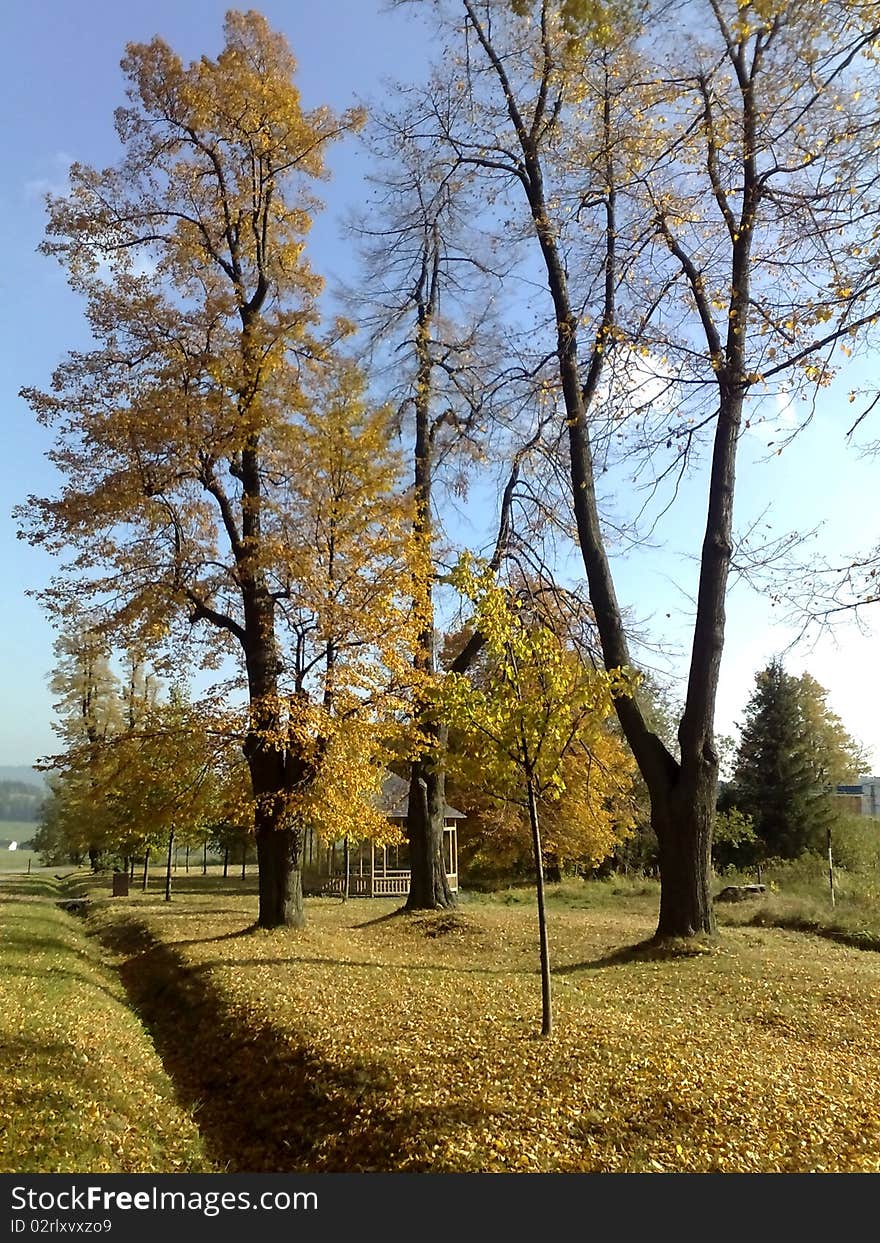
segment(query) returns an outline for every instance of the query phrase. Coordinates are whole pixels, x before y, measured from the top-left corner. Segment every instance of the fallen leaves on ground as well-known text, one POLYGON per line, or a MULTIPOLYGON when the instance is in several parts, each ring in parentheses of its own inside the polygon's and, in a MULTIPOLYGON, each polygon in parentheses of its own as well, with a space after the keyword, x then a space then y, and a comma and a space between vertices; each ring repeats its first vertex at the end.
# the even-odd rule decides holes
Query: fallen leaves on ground
POLYGON ((254 898, 196 893, 178 898, 171 910, 147 899, 98 911, 95 920, 105 934, 139 928, 141 940, 126 958, 166 1063, 184 1099, 193 1104, 210 1154, 220 1167, 237 1170, 654 1171, 880 1171, 880 958, 799 933, 751 928, 728 930, 716 950, 692 956, 620 953, 651 933, 654 914, 650 901, 620 909, 561 911, 550 916, 556 1027, 551 1040, 536 1038, 540 1000, 534 913, 524 906, 472 901, 464 913, 392 917, 393 904, 367 900, 313 900, 304 932, 253 931, 254 898))
POLYGON ((94 943, 87 938, 81 920, 56 908, 61 895, 51 881, 25 881, 7 877, 0 888, 0 1170, 7 1172, 124 1172, 193 1171, 209 1169, 195 1123, 177 1102, 147 1033, 128 1007, 125 993, 117 978, 102 966, 94 943))

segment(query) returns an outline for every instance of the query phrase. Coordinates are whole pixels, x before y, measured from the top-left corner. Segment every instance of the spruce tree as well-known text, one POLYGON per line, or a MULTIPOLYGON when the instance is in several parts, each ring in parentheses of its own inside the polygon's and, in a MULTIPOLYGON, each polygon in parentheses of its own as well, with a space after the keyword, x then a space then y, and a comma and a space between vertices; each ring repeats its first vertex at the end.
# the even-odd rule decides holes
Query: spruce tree
POLYGON ((775 658, 756 677, 754 691, 747 705, 735 764, 733 800, 738 809, 751 817, 763 857, 795 858, 810 850, 821 849, 837 814, 833 796, 834 784, 857 774, 862 761, 861 751, 825 703, 826 692, 808 673, 799 678, 785 672, 781 659, 775 658))

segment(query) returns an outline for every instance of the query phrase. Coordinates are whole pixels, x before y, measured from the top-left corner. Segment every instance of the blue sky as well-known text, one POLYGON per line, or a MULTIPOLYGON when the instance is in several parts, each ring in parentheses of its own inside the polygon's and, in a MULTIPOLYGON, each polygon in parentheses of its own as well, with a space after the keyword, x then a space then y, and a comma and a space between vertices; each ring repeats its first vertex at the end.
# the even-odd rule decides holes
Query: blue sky
MULTIPOLYGON (((6 118, 5 157, 0 175, 0 239, 4 350, 0 359, 0 375, 6 450, 0 461, 0 556, 5 571, 0 646, 6 709, 0 718, 0 764, 26 764, 55 749, 47 677, 52 665, 52 633, 37 604, 24 593, 46 583, 50 559, 16 539, 10 510, 30 493, 53 490, 53 473, 43 457, 49 442, 16 392, 23 385, 45 386, 62 353, 88 341, 79 303, 68 290, 57 264, 34 253, 44 230, 43 193, 63 186, 66 168, 73 158, 102 166, 117 156, 112 112, 123 100, 123 80, 118 64, 125 43, 162 35, 186 59, 218 51, 225 4, 218 0, 129 0, 124 4, 93 0, 77 6, 62 0, 43 0, 38 4, 13 6, 5 21, 7 55, 0 83, 0 114, 6 118)), ((789 449, 765 462, 767 442, 757 435, 744 438, 739 469, 738 526, 773 504, 769 520, 777 532, 824 523, 818 544, 833 556, 876 543, 876 464, 860 458, 844 437, 851 410, 845 381, 825 393, 815 418, 789 449)), ((300 66, 298 82, 306 107, 326 103, 337 109, 384 94, 386 77, 417 77, 429 51, 422 28, 401 12, 388 12, 375 0, 289 0, 259 6, 273 25, 287 34, 300 66)), ((688 608, 696 587, 695 561, 706 501, 699 476, 688 485, 653 551, 630 556, 619 566, 619 595, 654 632, 684 649, 688 642, 688 608)), ((800 647, 786 657, 792 673, 808 669, 830 692, 830 703, 854 734, 873 750, 873 768, 880 769, 880 671, 875 636, 861 636, 850 627, 812 647, 800 647)), ((792 634, 776 624, 770 604, 738 585, 728 601, 728 640, 720 688, 718 729, 727 733, 740 717, 756 671, 789 643, 792 634)), ((351 142, 337 148, 330 162, 335 178, 321 191, 327 206, 312 231, 309 248, 314 267, 330 278, 352 273, 353 251, 342 230, 342 215, 363 195, 362 164, 351 142)), ((673 657, 667 663, 673 671, 682 664, 673 657)))

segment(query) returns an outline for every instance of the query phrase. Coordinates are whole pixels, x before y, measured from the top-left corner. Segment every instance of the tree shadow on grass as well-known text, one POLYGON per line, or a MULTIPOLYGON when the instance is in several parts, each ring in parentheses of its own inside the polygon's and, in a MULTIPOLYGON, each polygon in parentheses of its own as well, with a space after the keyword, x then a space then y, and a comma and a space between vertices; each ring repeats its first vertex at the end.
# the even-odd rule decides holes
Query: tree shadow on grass
POLYGON ((620 966, 632 963, 664 962, 692 958, 700 958, 717 951, 717 943, 710 939, 667 938, 660 940, 650 938, 637 943, 620 947, 596 958, 578 963, 552 967, 553 974, 566 975, 586 970, 620 966))
MULTIPOLYGON (((432 1169, 430 1145, 445 1130, 475 1122, 482 1114, 463 1103, 429 1111, 407 1102, 397 1087, 392 1069, 376 1058, 351 1052, 343 1063, 330 1062, 294 1030, 281 1031, 257 1013, 233 1006, 214 986, 211 970, 190 968, 173 947, 156 942, 143 927, 126 920, 100 932, 106 944, 125 957, 119 970, 130 999, 149 1031, 181 1103, 193 1113, 210 1157, 218 1168, 231 1172, 392 1171, 406 1158, 407 1170, 432 1169)), ((267 960, 254 960, 259 966, 272 967, 267 960)))
POLYGON ((396 920, 408 913, 406 906, 402 906, 391 911, 363 922, 352 925, 352 928, 363 929, 382 925, 396 920))
POLYGON ((23 876, 12 874, 6 876, 0 875, 0 895, 4 900, 16 896, 20 896, 56 898, 59 896, 59 887, 54 881, 37 877, 24 879, 23 876))

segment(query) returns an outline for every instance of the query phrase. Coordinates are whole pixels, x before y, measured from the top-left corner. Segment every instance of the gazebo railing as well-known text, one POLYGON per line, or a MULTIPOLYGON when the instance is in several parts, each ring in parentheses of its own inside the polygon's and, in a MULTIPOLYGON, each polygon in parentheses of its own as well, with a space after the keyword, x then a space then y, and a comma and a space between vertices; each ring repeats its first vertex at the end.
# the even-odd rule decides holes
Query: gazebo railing
MULTIPOLYGON (((388 869, 385 873, 372 876, 351 873, 349 877, 349 897, 379 897, 406 896, 409 891, 411 873, 409 869, 388 869)), ((345 875, 337 873, 325 879, 325 893, 343 894, 345 875)), ((458 873, 446 873, 450 888, 454 893, 458 888, 458 873)))

